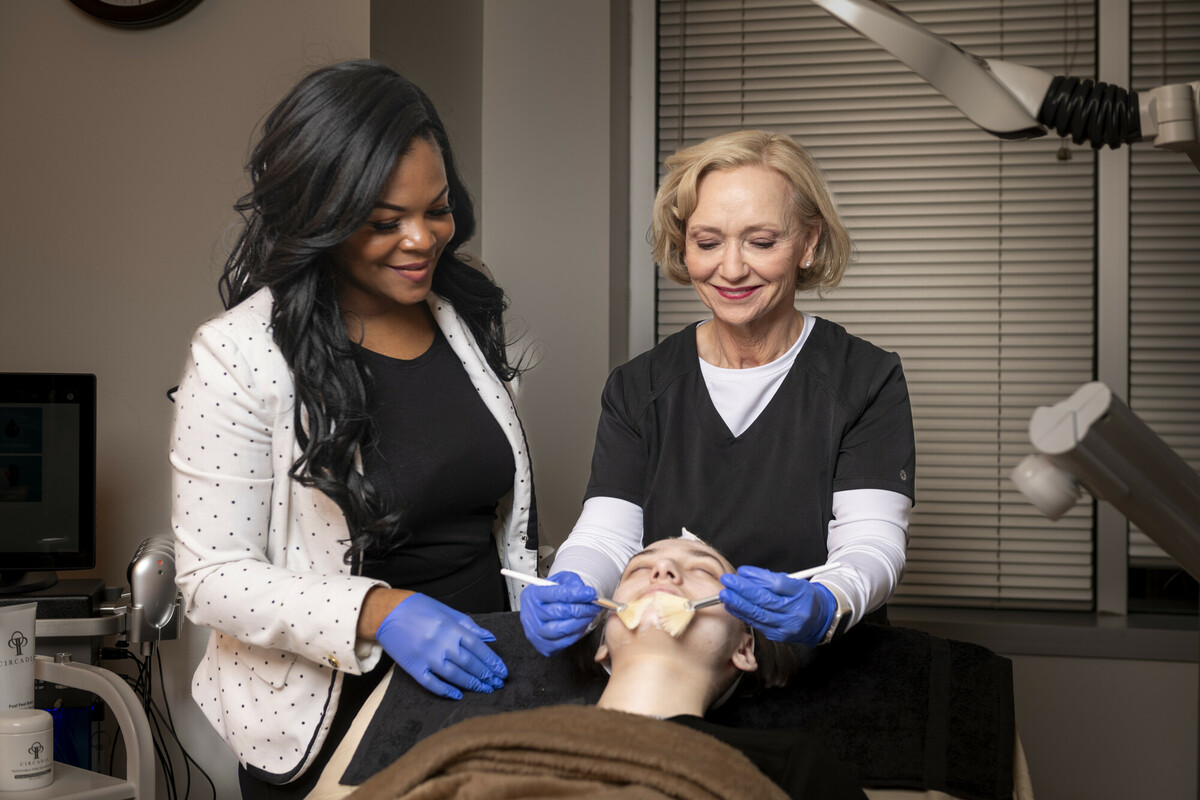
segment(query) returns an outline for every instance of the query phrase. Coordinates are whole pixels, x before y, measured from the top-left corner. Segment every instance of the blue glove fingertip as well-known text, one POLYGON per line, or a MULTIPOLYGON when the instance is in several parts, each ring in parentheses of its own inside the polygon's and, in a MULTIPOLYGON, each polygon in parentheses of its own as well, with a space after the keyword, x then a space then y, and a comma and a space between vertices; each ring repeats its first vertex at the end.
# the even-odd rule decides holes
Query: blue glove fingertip
POLYGON ((736 573, 724 573, 720 579, 724 590, 740 596, 744 596, 761 588, 760 584, 750 580, 743 576, 736 573))
POLYGON ((377 629, 376 640, 400 667, 431 693, 452 700, 462 700, 462 688, 478 691, 491 691, 492 673, 481 663, 486 681, 461 669, 449 671, 451 677, 439 678, 463 651, 485 651, 473 655, 484 660, 494 660, 506 674, 505 668, 483 642, 496 640, 494 634, 474 623, 469 617, 424 594, 415 593, 406 597, 391 610, 377 629))
POLYGON ((743 578, 758 584, 772 584, 777 577, 787 577, 782 573, 778 573, 759 567, 751 565, 743 565, 737 569, 737 574, 743 578))

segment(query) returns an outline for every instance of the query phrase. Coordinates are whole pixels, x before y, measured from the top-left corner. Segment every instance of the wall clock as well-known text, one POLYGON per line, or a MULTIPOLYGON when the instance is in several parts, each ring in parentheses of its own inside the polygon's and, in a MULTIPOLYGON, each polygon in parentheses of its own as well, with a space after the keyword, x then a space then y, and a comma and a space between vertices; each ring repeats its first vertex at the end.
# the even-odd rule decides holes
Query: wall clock
POLYGON ((179 17, 197 4, 200 0, 69 0, 77 7, 89 15, 106 23, 122 27, 147 27, 162 24, 179 17))

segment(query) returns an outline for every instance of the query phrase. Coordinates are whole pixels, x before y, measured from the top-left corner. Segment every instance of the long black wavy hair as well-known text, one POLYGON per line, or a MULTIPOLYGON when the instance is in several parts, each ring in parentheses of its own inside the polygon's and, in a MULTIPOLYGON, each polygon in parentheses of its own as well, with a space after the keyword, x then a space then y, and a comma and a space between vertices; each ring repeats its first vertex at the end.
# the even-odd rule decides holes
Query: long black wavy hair
POLYGON ((377 491, 356 467, 356 456, 372 435, 368 409, 369 381, 348 338, 334 287, 333 251, 364 224, 385 187, 396 162, 420 136, 437 145, 443 157, 455 230, 434 271, 432 287, 465 321, 493 371, 506 382, 520 373, 520 365, 508 361, 503 320, 508 301, 501 287, 459 257, 457 249, 475 233, 474 206, 458 172, 444 126, 423 90, 381 63, 359 59, 321 68, 302 79, 268 115, 248 167, 253 188, 235 206, 245 222, 218 284, 225 308, 232 308, 265 286, 274 298, 271 323, 274 338, 292 372, 296 393, 294 424, 301 453, 289 469, 289 477, 328 495, 343 511, 351 534, 346 563, 357 564, 360 556, 385 551, 403 540, 402 511, 386 511, 377 491))

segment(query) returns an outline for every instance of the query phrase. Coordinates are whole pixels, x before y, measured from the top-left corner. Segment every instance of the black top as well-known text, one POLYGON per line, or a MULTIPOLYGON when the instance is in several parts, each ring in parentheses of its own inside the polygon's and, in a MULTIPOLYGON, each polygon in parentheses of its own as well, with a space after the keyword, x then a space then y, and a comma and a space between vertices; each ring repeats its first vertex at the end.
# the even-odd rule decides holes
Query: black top
POLYGON ((852 769, 837 758, 813 736, 802 731, 789 729, 746 729, 720 725, 692 715, 679 715, 668 720, 709 735, 740 751, 763 773, 786 792, 791 798, 802 799, 819 798, 823 800, 866 800, 866 796, 852 769))
POLYGON ((439 328, 433 343, 425 353, 413 360, 395 359, 360 348, 361 361, 370 373, 370 414, 375 426, 373 441, 363 452, 363 469, 369 481, 377 487, 389 509, 403 511, 403 527, 410 538, 384 558, 366 559, 362 573, 397 587, 423 592, 467 614, 504 610, 506 596, 493 529, 498 501, 512 489, 515 466, 512 450, 498 422, 487 409, 439 328))
MULTIPOLYGON (((492 529, 498 501, 512 489, 516 465, 510 446, 494 416, 489 412, 440 329, 436 328, 433 346, 415 359, 401 361, 358 347, 361 362, 369 373, 369 412, 375 425, 373 444, 363 449, 363 472, 391 509, 403 509, 403 525, 410 538, 385 558, 364 559, 362 574, 396 587, 422 592, 466 614, 506 611, 507 595, 492 529)), ((312 789, 359 710, 394 662, 385 653, 372 671, 364 675, 343 675, 342 695, 327 738, 312 766, 297 781, 276 787, 250 777, 243 768, 238 772, 244 799, 303 798, 312 789)))
POLYGON ((741 436, 734 437, 711 401, 701 372, 695 323, 614 371, 605 386, 587 497, 610 496, 638 504, 644 511, 644 543, 679 535, 682 526, 710 542, 736 564, 751 564, 789 572, 825 563, 827 533, 834 491, 881 488, 914 497, 915 447, 908 393, 899 357, 852 335, 834 323, 819 318, 784 381, 765 409, 741 436))

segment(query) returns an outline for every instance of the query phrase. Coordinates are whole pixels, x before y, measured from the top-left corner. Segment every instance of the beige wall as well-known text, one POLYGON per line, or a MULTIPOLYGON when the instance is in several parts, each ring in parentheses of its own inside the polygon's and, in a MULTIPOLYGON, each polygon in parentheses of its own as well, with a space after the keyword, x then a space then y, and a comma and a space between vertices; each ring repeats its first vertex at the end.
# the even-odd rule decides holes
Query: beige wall
MULTIPOLYGON (((121 31, 90 20, 65 0, 4 0, 0 5, 0 163, 0 294, 0 371, 94 371, 99 389, 98 537, 101 551, 95 574, 111 585, 125 585, 125 566, 142 538, 169 533, 169 473, 166 456, 172 408, 164 392, 178 381, 191 329, 220 308, 216 287, 235 199, 245 188, 242 169, 255 125, 306 67, 369 54, 369 0, 204 0, 185 16, 161 28, 121 31)), ((234 760, 188 699, 191 668, 198 659, 204 632, 188 627, 183 638, 161 648, 167 673, 165 692, 184 742, 219 784, 218 797, 237 797, 234 760)))
POLYGON ((1107 800, 1197 798, 1197 708, 1200 700, 1197 664, 1189 663, 1117 659, 1017 656, 1012 658, 1018 731, 1026 753, 1036 800, 1107 800))
MULTIPOLYGON (((448 131, 460 172, 477 206, 482 199, 483 53, 483 0, 374 0, 371 4, 371 57, 387 64, 419 85, 431 99, 448 131)), ((466 249, 480 256, 486 220, 477 213, 476 236, 466 249)))
POLYGON ((561 544, 578 514, 588 476, 601 390, 609 368, 610 295, 610 114, 609 3, 596 0, 510 0, 501 3, 472 0, 375 0, 372 6, 372 53, 423 86, 443 116, 477 206, 481 231, 469 248, 480 254, 510 296, 509 335, 518 336, 515 351, 528 350, 535 367, 523 378, 519 405, 532 451, 543 542, 561 544))
POLYGON ((482 216, 486 223, 483 257, 512 297, 512 334, 525 332, 521 344, 530 346, 536 364, 523 381, 520 406, 531 446, 543 538, 556 545, 563 540, 577 517, 588 478, 601 394, 609 363, 609 35, 608 3, 595 0, 524 0, 519 3, 484 3, 483 170, 482 216))

